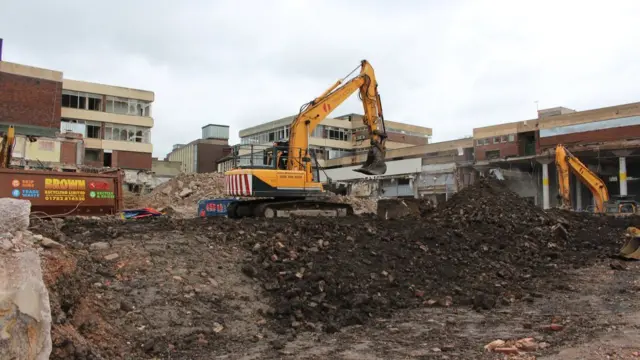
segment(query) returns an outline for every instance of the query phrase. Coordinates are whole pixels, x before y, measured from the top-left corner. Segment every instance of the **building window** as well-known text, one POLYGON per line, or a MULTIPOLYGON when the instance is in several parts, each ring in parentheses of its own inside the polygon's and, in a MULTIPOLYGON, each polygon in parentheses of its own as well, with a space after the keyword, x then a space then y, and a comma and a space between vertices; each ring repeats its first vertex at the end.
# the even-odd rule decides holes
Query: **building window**
POLYGON ((515 140, 515 134, 511 134, 509 135, 508 136, 508 141, 510 142, 514 142, 515 140))
POLYGON ((111 113, 126 115, 142 116, 147 117, 151 116, 151 104, 152 103, 140 100, 123 98, 111 96, 107 96, 106 101, 106 112, 111 113))
POLYGON ((89 149, 85 149, 85 157, 84 155, 85 162, 88 161, 93 161, 91 162, 99 161, 100 159, 100 152, 99 150, 89 149))
POLYGON ((87 122, 86 127, 86 135, 84 135, 88 138, 99 139, 103 138, 101 136, 101 125, 98 123, 91 123, 87 122))
POLYGON ((482 146, 483 144, 483 139, 480 139, 476 140, 476 146, 482 146))
POLYGON ((85 93, 67 90, 63 90, 62 95, 61 107, 89 110, 96 111, 102 111, 102 96, 97 94, 85 93))
POLYGON ((497 137, 493 137, 493 144, 497 144, 500 143, 500 138, 498 135, 497 137))
POLYGON ((102 99, 101 99, 90 97, 88 100, 88 110, 98 111, 102 111, 102 99))
POLYGON ((492 150, 490 151, 486 151, 485 154, 487 160, 497 159, 500 158, 500 150, 492 150))
POLYGON ((150 134, 151 128, 122 125, 110 124, 105 126, 105 140, 125 141, 143 143, 151 143, 150 134))
POLYGON ((327 138, 333 140, 345 141, 349 141, 350 130, 341 128, 338 128, 328 127, 328 134, 327 138))
POLYGON ((508 141, 508 137, 507 135, 503 135, 502 137, 501 135, 501 141, 502 143, 506 143, 508 141))

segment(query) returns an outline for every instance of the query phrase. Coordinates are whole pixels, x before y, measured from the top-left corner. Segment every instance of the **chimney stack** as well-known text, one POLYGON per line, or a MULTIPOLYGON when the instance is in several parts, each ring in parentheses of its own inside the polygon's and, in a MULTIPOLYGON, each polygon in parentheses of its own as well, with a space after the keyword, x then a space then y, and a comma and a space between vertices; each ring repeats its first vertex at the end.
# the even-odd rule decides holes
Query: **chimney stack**
POLYGON ((0 38, 0 61, 2 61, 2 50, 3 40, 4 39, 0 38))

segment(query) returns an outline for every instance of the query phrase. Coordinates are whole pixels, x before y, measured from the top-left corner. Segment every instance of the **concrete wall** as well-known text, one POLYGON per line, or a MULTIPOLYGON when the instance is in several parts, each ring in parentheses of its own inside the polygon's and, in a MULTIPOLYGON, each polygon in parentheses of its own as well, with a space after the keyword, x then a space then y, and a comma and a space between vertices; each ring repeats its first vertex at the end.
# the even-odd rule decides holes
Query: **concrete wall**
POLYGON ((568 144, 587 143, 611 141, 636 139, 640 138, 640 116, 632 116, 623 118, 604 120, 604 121, 562 126, 540 130, 539 138, 539 142, 541 150, 553 147, 557 144, 568 144))
POLYGON ((150 153, 135 152, 115 150, 112 153, 112 162, 111 166, 126 169, 137 169, 152 170, 152 154, 150 153))
POLYGON ((97 149, 114 150, 132 152, 138 152, 151 154, 153 150, 152 144, 141 143, 135 142, 125 141, 105 140, 89 138, 85 138, 84 141, 87 148, 97 149))
MULTIPOLYGON (((402 158, 409 157, 422 157, 428 154, 454 150, 461 154, 464 154, 464 149, 469 148, 473 148, 474 143, 472 138, 461 139, 441 142, 418 146, 414 146, 398 149, 388 150, 386 154, 386 159, 402 158)), ((366 154, 360 154, 355 156, 346 157, 325 161, 325 167, 330 167, 347 166, 362 163, 366 160, 366 154)))
POLYGON ((68 90, 105 95, 153 102, 155 99, 155 93, 150 91, 108 85, 68 79, 63 79, 63 89, 68 90))
POLYGON ((507 137, 507 142, 493 143, 493 141, 487 145, 475 145, 475 160, 487 160, 487 152, 494 151, 499 151, 499 158, 505 158, 519 155, 519 145, 517 136, 513 133, 513 141, 508 141, 508 135, 502 135, 507 137))
MULTIPOLYGON (((411 158, 413 159, 408 159, 393 161, 387 161, 387 171, 383 176, 390 176, 416 173, 420 173, 422 166, 420 158, 411 158)), ((324 172, 320 171, 320 182, 326 182, 327 175, 334 181, 340 181, 361 179, 372 178, 372 177, 353 171, 353 170, 361 167, 361 164, 356 166, 350 166, 331 169, 326 169, 324 172)))
POLYGON ((152 161, 152 170, 157 177, 172 177, 176 176, 181 173, 181 163, 176 161, 170 161, 155 159, 155 157, 152 161))
POLYGON ((582 111, 540 119, 539 124, 539 128, 540 130, 552 128, 560 126, 572 125, 599 121, 640 115, 640 103, 631 103, 629 104, 619 105, 591 110, 582 111))
POLYGON ((154 124, 154 121, 152 117, 118 114, 96 111, 81 109, 69 108, 65 107, 61 109, 61 116, 66 119, 74 119, 119 124, 132 125, 151 128, 154 124))

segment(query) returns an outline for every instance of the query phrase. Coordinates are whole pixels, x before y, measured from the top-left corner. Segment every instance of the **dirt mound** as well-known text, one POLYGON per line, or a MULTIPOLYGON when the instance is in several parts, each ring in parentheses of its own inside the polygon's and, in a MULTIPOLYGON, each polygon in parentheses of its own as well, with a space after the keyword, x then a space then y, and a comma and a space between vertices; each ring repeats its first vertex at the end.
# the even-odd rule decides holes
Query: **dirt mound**
POLYGON ((481 182, 455 196, 447 204, 421 220, 373 221, 369 222, 325 221, 314 219, 301 219, 285 227, 271 226, 267 232, 276 234, 269 239, 248 244, 255 253, 250 272, 260 279, 266 291, 273 296, 276 306, 273 314, 283 327, 334 330, 344 325, 364 323, 370 317, 385 316, 398 309, 419 306, 471 305, 478 309, 489 309, 521 300, 532 300, 544 296, 544 292, 563 286, 563 270, 586 265, 613 254, 622 228, 615 228, 586 221, 569 223, 550 216, 499 184, 492 182, 481 182))
POLYGON ((267 312, 268 304, 261 302, 260 293, 255 291, 253 281, 242 274, 241 265, 246 253, 238 246, 238 234, 234 234, 237 224, 230 221, 219 223, 208 223, 199 219, 185 220, 166 218, 130 222, 74 219, 66 221, 60 232, 51 227, 41 225, 37 230, 55 237, 69 249, 69 253, 60 253, 46 260, 49 286, 54 322, 52 359, 97 359, 210 358, 221 354, 240 353, 244 347, 263 338, 274 338, 264 326, 265 321, 260 314, 267 312))
MULTIPOLYGON (((345 325, 369 323, 369 319, 388 316, 401 309, 421 307, 472 307, 478 310, 547 298, 549 291, 570 289, 566 282, 566 271, 595 263, 617 252, 621 232, 638 218, 615 219, 556 211, 544 213, 496 182, 481 182, 453 196, 448 204, 425 212, 426 217, 383 221, 374 217, 265 219, 178 219, 164 217, 125 222, 114 219, 67 219, 59 229, 43 223, 33 230, 66 244, 68 258, 46 260, 53 276, 47 279, 54 313, 54 359, 69 358, 204 358, 232 354, 247 354, 247 348, 282 347, 281 339, 307 331, 333 332, 345 325)), ((277 354, 261 352, 262 358, 274 358, 277 354)))

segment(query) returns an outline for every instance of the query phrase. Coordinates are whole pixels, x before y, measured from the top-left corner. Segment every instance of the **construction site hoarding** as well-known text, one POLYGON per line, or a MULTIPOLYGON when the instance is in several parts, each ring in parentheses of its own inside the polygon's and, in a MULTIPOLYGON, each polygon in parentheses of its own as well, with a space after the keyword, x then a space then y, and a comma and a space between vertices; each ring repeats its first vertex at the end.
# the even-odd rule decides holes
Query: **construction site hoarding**
POLYGON ((107 215, 114 214, 122 210, 122 172, 118 170, 106 173, 89 173, 48 171, 13 169, 0 169, 0 198, 10 198, 27 200, 31 202, 31 212, 42 212, 52 216, 85 215, 107 215))

